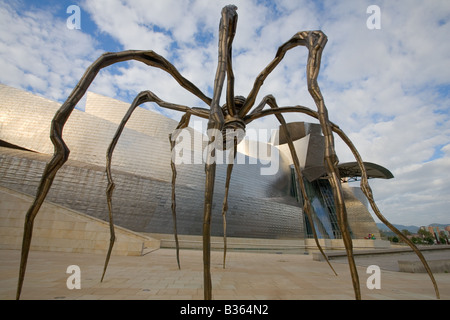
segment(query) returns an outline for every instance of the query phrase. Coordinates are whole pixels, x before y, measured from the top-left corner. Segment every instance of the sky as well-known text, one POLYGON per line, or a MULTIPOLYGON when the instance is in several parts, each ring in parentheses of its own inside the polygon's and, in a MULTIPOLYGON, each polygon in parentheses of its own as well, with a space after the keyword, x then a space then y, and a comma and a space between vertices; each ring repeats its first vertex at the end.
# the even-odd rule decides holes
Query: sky
MULTIPOLYGON (((63 103, 88 66, 104 52, 133 49, 152 50, 165 57, 189 80, 211 98, 217 64, 218 30, 221 8, 231 3, 238 7, 238 23, 233 45, 233 65, 236 95, 247 96, 257 76, 274 57, 277 49, 299 31, 321 30, 328 36, 318 80, 331 121, 340 126, 354 142, 364 161, 373 162, 388 168, 395 177, 389 180, 377 179, 370 180, 375 199, 383 215, 392 223, 421 226, 436 223, 450 224, 450 40, 450 3, 446 0, 401 0, 397 1, 355 0, 318 1, 302 0, 226 0, 131 0, 49 1, 0 0, 0 82, 63 103), (80 8, 79 15, 68 9, 72 4, 80 8), (375 4, 379 12, 369 10, 375 4)), ((124 62, 101 70, 89 90, 130 103, 141 90, 150 90, 164 100, 194 107, 208 107, 202 101, 183 89, 165 72, 134 62, 124 62)), ((302 105, 315 109, 315 105, 307 90, 305 68, 308 52, 302 46, 289 51, 283 60, 266 80, 258 96, 258 102, 267 94, 274 94, 280 106, 302 105)), ((341 140, 336 136, 336 152, 341 162, 353 161, 353 157, 341 140)), ((267 117, 250 124, 256 128, 278 128, 276 117, 267 117)), ((181 119, 179 113, 147 105, 149 109, 156 110, 174 119, 181 119)), ((286 115, 286 121, 316 121, 304 115, 286 115)))

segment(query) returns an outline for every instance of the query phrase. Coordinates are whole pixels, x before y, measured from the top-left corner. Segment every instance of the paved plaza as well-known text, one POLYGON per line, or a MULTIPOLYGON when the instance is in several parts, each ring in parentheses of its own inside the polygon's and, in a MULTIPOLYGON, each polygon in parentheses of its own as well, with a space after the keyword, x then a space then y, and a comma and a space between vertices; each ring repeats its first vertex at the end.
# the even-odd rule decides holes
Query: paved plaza
MULTIPOLYGON (((112 256, 104 282, 100 281, 105 256, 98 254, 85 254, 31 251, 21 299, 58 300, 151 300, 155 299, 172 300, 201 300, 203 296, 203 267, 201 250, 180 250, 181 270, 177 268, 175 249, 159 249, 142 256, 112 256), (81 273, 81 289, 69 290, 66 283, 71 274, 66 272, 70 264, 79 266, 81 273)), ((285 253, 239 252, 228 252, 226 269, 222 267, 223 255, 221 251, 213 251, 211 269, 213 285, 213 298, 217 300, 242 300, 246 299, 267 300, 349 300, 354 298, 348 266, 344 261, 331 261, 337 273, 336 277, 325 262, 314 261, 312 255, 285 253)), ((378 260, 381 268, 381 289, 367 289, 366 282, 369 276, 365 260, 358 268, 363 299, 370 300, 435 300, 434 288, 427 274, 398 272, 384 269, 382 260, 378 260)), ((16 250, 0 250, 0 300, 15 299, 20 251, 16 250)), ((437 273, 435 276, 439 286, 441 299, 450 300, 450 273, 437 273)), ((379 257, 373 257, 371 263, 376 264, 379 257)), ((384 259, 395 260, 394 256, 384 259)))

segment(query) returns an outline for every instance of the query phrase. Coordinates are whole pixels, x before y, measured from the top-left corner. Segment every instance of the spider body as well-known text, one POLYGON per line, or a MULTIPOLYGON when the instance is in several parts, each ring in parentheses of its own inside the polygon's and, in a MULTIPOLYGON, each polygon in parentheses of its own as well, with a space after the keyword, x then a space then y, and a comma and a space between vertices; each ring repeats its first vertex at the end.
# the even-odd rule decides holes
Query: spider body
POLYGON ((244 96, 235 96, 233 101, 234 103, 234 116, 229 114, 229 107, 226 103, 222 107, 222 111, 224 119, 224 122, 222 130, 223 140, 223 149, 230 149, 234 142, 234 137, 238 138, 236 142, 238 144, 244 139, 245 135, 245 131, 246 125, 244 120, 239 117, 239 112, 242 108, 246 100, 244 96))
MULTIPOLYGON (((321 31, 304 31, 295 33, 293 37, 279 47, 274 58, 257 77, 251 90, 247 97, 234 95, 234 76, 232 68, 232 45, 237 23, 237 7, 230 5, 222 9, 219 31, 218 61, 212 98, 208 97, 192 83, 181 75, 175 67, 163 57, 152 51, 129 50, 115 53, 105 53, 88 68, 65 102, 61 106, 52 121, 50 137, 54 147, 54 154, 44 171, 35 198, 26 215, 16 298, 20 298, 31 242, 34 221, 58 171, 69 157, 69 149, 62 137, 63 128, 71 113, 101 69, 119 62, 133 60, 158 68, 168 73, 184 88, 205 103, 209 108, 190 107, 163 101, 151 91, 143 91, 137 95, 121 122, 107 152, 107 171, 108 186, 106 191, 109 211, 111 238, 102 278, 104 277, 115 239, 111 200, 114 188, 114 184, 111 172, 111 159, 116 143, 134 109, 146 102, 155 102, 161 107, 184 113, 176 129, 187 128, 192 115, 208 119, 208 136, 210 149, 205 162, 205 181, 203 219, 203 243, 204 295, 205 299, 212 299, 212 286, 210 270, 210 229, 216 166, 214 159, 214 147, 218 146, 216 139, 218 131, 221 136, 226 150, 236 146, 245 136, 245 129, 253 120, 270 115, 275 115, 284 131, 294 164, 297 181, 303 196, 303 211, 309 219, 310 224, 314 226, 311 216, 312 208, 306 193, 298 158, 283 115, 285 113, 302 113, 319 120, 325 140, 325 149, 324 164, 333 191, 338 221, 347 255, 356 299, 361 299, 359 280, 353 255, 352 240, 349 233, 346 212, 339 174, 337 167, 338 162, 334 147, 333 132, 337 134, 350 149, 359 165, 361 173, 361 187, 377 217, 407 243, 416 253, 424 265, 433 283, 437 298, 439 295, 438 289, 430 268, 423 256, 413 243, 383 217, 374 201, 363 162, 356 148, 344 132, 328 119, 328 113, 317 80, 319 72, 322 52, 327 41, 326 35, 321 31), (316 105, 317 111, 301 106, 279 107, 274 96, 268 95, 253 109, 257 95, 267 76, 276 68, 287 52, 298 46, 305 46, 309 53, 306 68, 308 90, 316 105), (219 104, 225 81, 227 77, 226 88, 226 102, 221 108, 219 104), (271 108, 265 110, 266 105, 271 108)), ((177 245, 177 258, 179 266, 177 235, 175 191, 176 169, 172 161, 172 212, 174 219, 174 232, 177 245)), ((226 224, 227 198, 233 163, 228 164, 224 199, 222 211, 225 236, 226 224)), ((313 227, 312 231, 318 248, 326 258, 313 227)), ((172 149, 178 131, 169 136, 172 149)), ((224 241, 226 253, 226 235, 224 241)))

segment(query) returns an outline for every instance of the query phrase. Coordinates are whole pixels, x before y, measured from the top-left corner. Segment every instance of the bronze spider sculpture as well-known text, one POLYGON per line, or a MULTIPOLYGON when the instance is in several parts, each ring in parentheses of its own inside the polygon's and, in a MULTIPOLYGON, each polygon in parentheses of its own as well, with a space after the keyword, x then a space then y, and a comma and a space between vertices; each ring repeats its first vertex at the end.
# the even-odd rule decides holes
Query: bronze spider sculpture
MULTIPOLYGON (((114 187, 110 167, 113 150, 127 121, 136 107, 145 102, 155 102, 161 107, 179 111, 184 113, 177 129, 186 128, 192 115, 208 119, 208 128, 222 132, 225 143, 224 148, 235 148, 243 135, 231 135, 231 142, 227 133, 238 131, 244 132, 246 125, 259 118, 271 115, 276 116, 287 139, 294 164, 298 184, 303 196, 303 211, 313 226, 311 215, 313 209, 307 196, 297 156, 282 113, 303 113, 319 120, 325 140, 325 151, 324 162, 329 180, 333 190, 338 221, 348 259, 354 292, 356 300, 361 298, 359 279, 353 255, 352 240, 348 228, 347 217, 339 173, 337 168, 338 160, 335 152, 333 131, 349 146, 361 170, 361 187, 377 217, 407 243, 418 256, 424 265, 434 286, 436 297, 439 298, 439 291, 432 272, 423 256, 413 243, 384 218, 374 201, 367 174, 361 157, 352 142, 340 128, 329 120, 326 106, 317 81, 321 60, 322 52, 327 41, 326 35, 321 31, 305 31, 296 33, 292 38, 279 47, 275 57, 257 77, 252 89, 246 98, 234 95, 234 76, 232 66, 232 42, 236 31, 237 21, 237 7, 230 5, 222 9, 219 32, 218 64, 215 78, 212 98, 208 97, 192 83, 182 76, 174 66, 163 57, 152 51, 131 50, 114 53, 104 53, 88 69, 52 119, 50 137, 54 147, 54 154, 44 170, 35 198, 25 217, 24 231, 18 283, 16 298, 20 299, 31 242, 34 220, 47 194, 58 171, 69 157, 69 150, 62 137, 63 128, 71 113, 101 69, 122 61, 135 60, 167 72, 184 88, 204 102, 209 108, 192 108, 163 101, 150 91, 141 92, 134 100, 119 126, 107 153, 107 174, 108 180, 107 195, 111 233, 110 243, 102 278, 104 277, 115 239, 111 199, 114 187), (316 105, 317 111, 301 106, 279 107, 272 94, 265 97, 252 111, 258 93, 266 78, 271 73, 284 57, 287 51, 301 45, 309 49, 306 70, 308 90, 316 105), (221 108, 219 104, 226 76, 226 104, 221 108), (267 104, 271 109, 264 109, 267 104)), ((203 230, 204 299, 212 299, 212 287, 210 269, 210 229, 212 205, 216 166, 214 159, 215 150, 214 145, 218 145, 217 137, 208 130, 209 143, 205 168, 205 184, 203 230)), ((222 212, 224 224, 224 265, 226 249, 226 224, 227 198, 233 163, 228 164, 225 193, 222 212)), ((176 170, 173 160, 171 164, 173 174, 172 185, 172 212, 174 220, 175 239, 177 244, 177 259, 179 263, 175 213, 175 188, 176 170)), ((313 227, 314 238, 319 249, 326 258, 313 227)), ((177 132, 169 136, 172 149, 177 132)))

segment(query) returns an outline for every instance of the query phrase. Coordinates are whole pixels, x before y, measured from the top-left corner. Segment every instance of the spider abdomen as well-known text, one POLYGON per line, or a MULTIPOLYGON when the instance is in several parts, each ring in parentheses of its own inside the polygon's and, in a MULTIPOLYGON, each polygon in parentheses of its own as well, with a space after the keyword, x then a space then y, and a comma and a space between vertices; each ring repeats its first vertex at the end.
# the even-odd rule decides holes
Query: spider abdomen
POLYGON ((238 115, 240 110, 246 101, 245 97, 241 96, 234 96, 234 116, 230 116, 228 109, 228 105, 226 104, 222 106, 222 111, 225 121, 222 129, 223 143, 223 149, 229 149, 233 147, 236 140, 236 144, 238 144, 244 139, 245 135, 245 123, 238 115))

